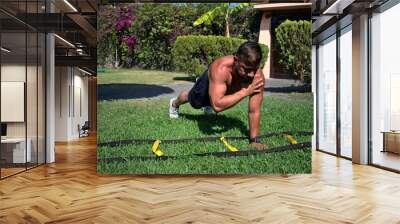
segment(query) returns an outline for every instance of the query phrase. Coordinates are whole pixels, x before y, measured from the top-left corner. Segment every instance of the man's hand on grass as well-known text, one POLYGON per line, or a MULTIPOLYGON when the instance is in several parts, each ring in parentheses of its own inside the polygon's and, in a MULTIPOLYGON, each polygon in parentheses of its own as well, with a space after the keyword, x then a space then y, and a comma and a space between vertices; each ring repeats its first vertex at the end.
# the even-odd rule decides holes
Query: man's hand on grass
POLYGON ((251 144, 250 142, 250 147, 255 149, 258 150, 264 150, 268 148, 269 147, 265 144, 260 143, 256 142, 252 142, 251 144))

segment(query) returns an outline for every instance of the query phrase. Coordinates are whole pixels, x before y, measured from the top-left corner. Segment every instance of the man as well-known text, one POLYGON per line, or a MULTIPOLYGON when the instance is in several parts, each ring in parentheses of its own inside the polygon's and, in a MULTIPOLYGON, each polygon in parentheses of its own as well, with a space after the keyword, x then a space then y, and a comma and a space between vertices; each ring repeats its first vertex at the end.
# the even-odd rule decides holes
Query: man
POLYGON ((246 97, 249 97, 248 112, 249 132, 249 141, 252 146, 258 149, 263 149, 267 146, 260 143, 258 136, 259 132, 260 118, 260 112, 263 99, 263 92, 265 79, 261 69, 259 68, 262 57, 261 47, 255 42, 249 41, 242 44, 235 55, 229 55, 216 59, 204 73, 204 74, 197 79, 195 84, 189 92, 185 91, 181 92, 177 98, 171 98, 170 103, 169 114, 171 118, 179 118, 179 107, 183 104, 189 102, 193 108, 198 109, 211 106, 214 111, 218 113, 232 107, 246 97))

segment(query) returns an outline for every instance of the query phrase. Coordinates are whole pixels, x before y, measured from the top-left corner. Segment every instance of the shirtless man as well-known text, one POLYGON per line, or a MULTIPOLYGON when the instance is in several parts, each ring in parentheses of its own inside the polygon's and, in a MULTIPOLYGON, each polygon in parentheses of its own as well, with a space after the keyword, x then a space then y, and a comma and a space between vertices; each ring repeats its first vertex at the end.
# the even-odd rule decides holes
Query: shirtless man
POLYGON ((181 92, 177 98, 171 98, 170 103, 169 112, 170 118, 179 118, 179 107, 183 104, 189 102, 193 108, 199 109, 206 107, 210 107, 217 113, 225 110, 235 105, 247 96, 249 97, 248 112, 249 132, 249 141, 252 146, 258 149, 263 149, 267 146, 260 143, 258 136, 259 132, 260 118, 260 112, 263 99, 263 95, 265 79, 261 69, 259 68, 262 57, 261 49, 258 43, 249 41, 242 44, 235 55, 229 55, 216 59, 204 73, 197 79, 195 84, 189 92, 185 91, 181 92))

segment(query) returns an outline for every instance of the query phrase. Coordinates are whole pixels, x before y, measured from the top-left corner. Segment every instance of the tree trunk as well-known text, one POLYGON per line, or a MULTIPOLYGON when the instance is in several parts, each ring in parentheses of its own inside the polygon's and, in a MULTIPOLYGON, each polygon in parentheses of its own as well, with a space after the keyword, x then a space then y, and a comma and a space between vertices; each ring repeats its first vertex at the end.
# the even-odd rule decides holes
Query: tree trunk
POLYGON ((225 16, 225 36, 229 38, 230 37, 229 22, 229 12, 227 12, 225 16))
POLYGON ((116 46, 115 53, 115 65, 114 63, 115 68, 118 68, 119 64, 118 60, 119 62, 118 57, 118 50, 116 46))

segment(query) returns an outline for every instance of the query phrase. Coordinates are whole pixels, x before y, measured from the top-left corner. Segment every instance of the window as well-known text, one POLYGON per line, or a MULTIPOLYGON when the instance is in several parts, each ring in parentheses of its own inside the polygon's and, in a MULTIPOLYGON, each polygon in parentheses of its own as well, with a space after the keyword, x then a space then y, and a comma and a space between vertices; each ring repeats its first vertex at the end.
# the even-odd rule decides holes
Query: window
POLYGON ((339 32, 341 33, 340 40, 340 123, 340 154, 345 157, 352 158, 352 26, 350 25, 339 32))
POLYGON ((394 27, 398 27, 398 21, 400 21, 400 4, 399 4, 381 13, 374 14, 371 20, 371 97, 370 102, 371 106, 370 117, 371 122, 372 160, 373 164, 397 170, 400 170, 400 133, 391 133, 391 131, 400 131, 400 102, 399 98, 400 94, 400 64, 398 58, 398 54, 400 51, 400 46, 398 42, 400 38, 400 32, 394 27), (387 149, 388 144, 392 144, 393 149, 387 149))
POLYGON ((321 43, 318 48, 318 94, 318 140, 318 149, 332 153, 336 153, 336 74, 336 35, 334 35, 321 43))

